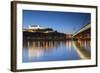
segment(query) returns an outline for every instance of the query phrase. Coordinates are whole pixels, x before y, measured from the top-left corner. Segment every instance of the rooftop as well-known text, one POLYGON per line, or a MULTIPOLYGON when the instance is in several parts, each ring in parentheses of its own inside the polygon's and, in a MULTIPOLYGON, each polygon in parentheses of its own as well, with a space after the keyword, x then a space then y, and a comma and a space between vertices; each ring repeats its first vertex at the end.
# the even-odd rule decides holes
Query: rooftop
POLYGON ((45 28, 38 25, 29 25, 28 29, 43 29, 45 28))

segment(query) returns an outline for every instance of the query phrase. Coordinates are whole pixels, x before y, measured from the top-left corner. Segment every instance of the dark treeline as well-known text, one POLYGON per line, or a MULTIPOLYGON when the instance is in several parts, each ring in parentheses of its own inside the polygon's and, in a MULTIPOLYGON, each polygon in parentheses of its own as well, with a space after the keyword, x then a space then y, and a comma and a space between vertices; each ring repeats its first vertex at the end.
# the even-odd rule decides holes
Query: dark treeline
POLYGON ((57 32, 44 33, 40 32, 32 32, 24 31, 23 33, 23 37, 24 39, 28 39, 41 40, 45 40, 43 39, 48 40, 66 40, 67 39, 67 40, 72 38, 67 38, 66 39, 66 34, 57 32))

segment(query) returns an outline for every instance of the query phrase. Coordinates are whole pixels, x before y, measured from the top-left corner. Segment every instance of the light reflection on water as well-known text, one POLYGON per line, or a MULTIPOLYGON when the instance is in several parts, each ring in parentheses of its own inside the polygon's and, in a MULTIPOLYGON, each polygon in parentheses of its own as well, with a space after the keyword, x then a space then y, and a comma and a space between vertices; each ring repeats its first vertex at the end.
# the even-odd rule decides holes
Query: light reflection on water
POLYGON ((90 41, 69 41, 71 40, 63 41, 36 41, 28 40, 24 40, 23 45, 23 56, 22 54, 23 58, 23 62, 34 62, 49 61, 53 61, 68 60, 75 60, 86 59, 90 59, 90 50, 91 52, 90 48, 91 44, 90 46, 90 41))

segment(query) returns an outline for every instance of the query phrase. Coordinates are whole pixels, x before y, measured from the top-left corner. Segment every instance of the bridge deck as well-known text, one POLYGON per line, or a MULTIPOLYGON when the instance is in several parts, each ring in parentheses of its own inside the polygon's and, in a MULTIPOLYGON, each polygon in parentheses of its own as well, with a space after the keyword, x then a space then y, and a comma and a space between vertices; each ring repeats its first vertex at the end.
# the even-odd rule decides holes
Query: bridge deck
POLYGON ((82 32, 90 28, 91 28, 91 24, 89 24, 87 25, 77 32, 73 35, 73 37, 82 32))

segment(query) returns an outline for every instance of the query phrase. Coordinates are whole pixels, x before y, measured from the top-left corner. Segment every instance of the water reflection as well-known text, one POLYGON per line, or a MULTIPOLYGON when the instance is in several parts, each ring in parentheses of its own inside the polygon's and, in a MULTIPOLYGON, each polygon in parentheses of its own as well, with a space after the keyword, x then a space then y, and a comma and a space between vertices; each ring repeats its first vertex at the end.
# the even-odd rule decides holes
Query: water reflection
POLYGON ((90 46, 90 41, 73 41, 69 40, 63 41, 50 41, 52 40, 46 41, 47 40, 43 41, 37 40, 38 41, 30 40, 26 40, 26 38, 23 42, 23 62, 31 62, 46 61, 52 61, 67 60, 76 60, 85 59, 89 59, 90 57, 90 50, 91 52, 90 48, 91 44, 90 46))
POLYGON ((91 55, 90 42, 91 41, 86 40, 82 41, 84 40, 80 41, 73 41, 73 44, 74 48, 79 55, 81 59, 90 59, 91 58, 90 54, 91 55))

